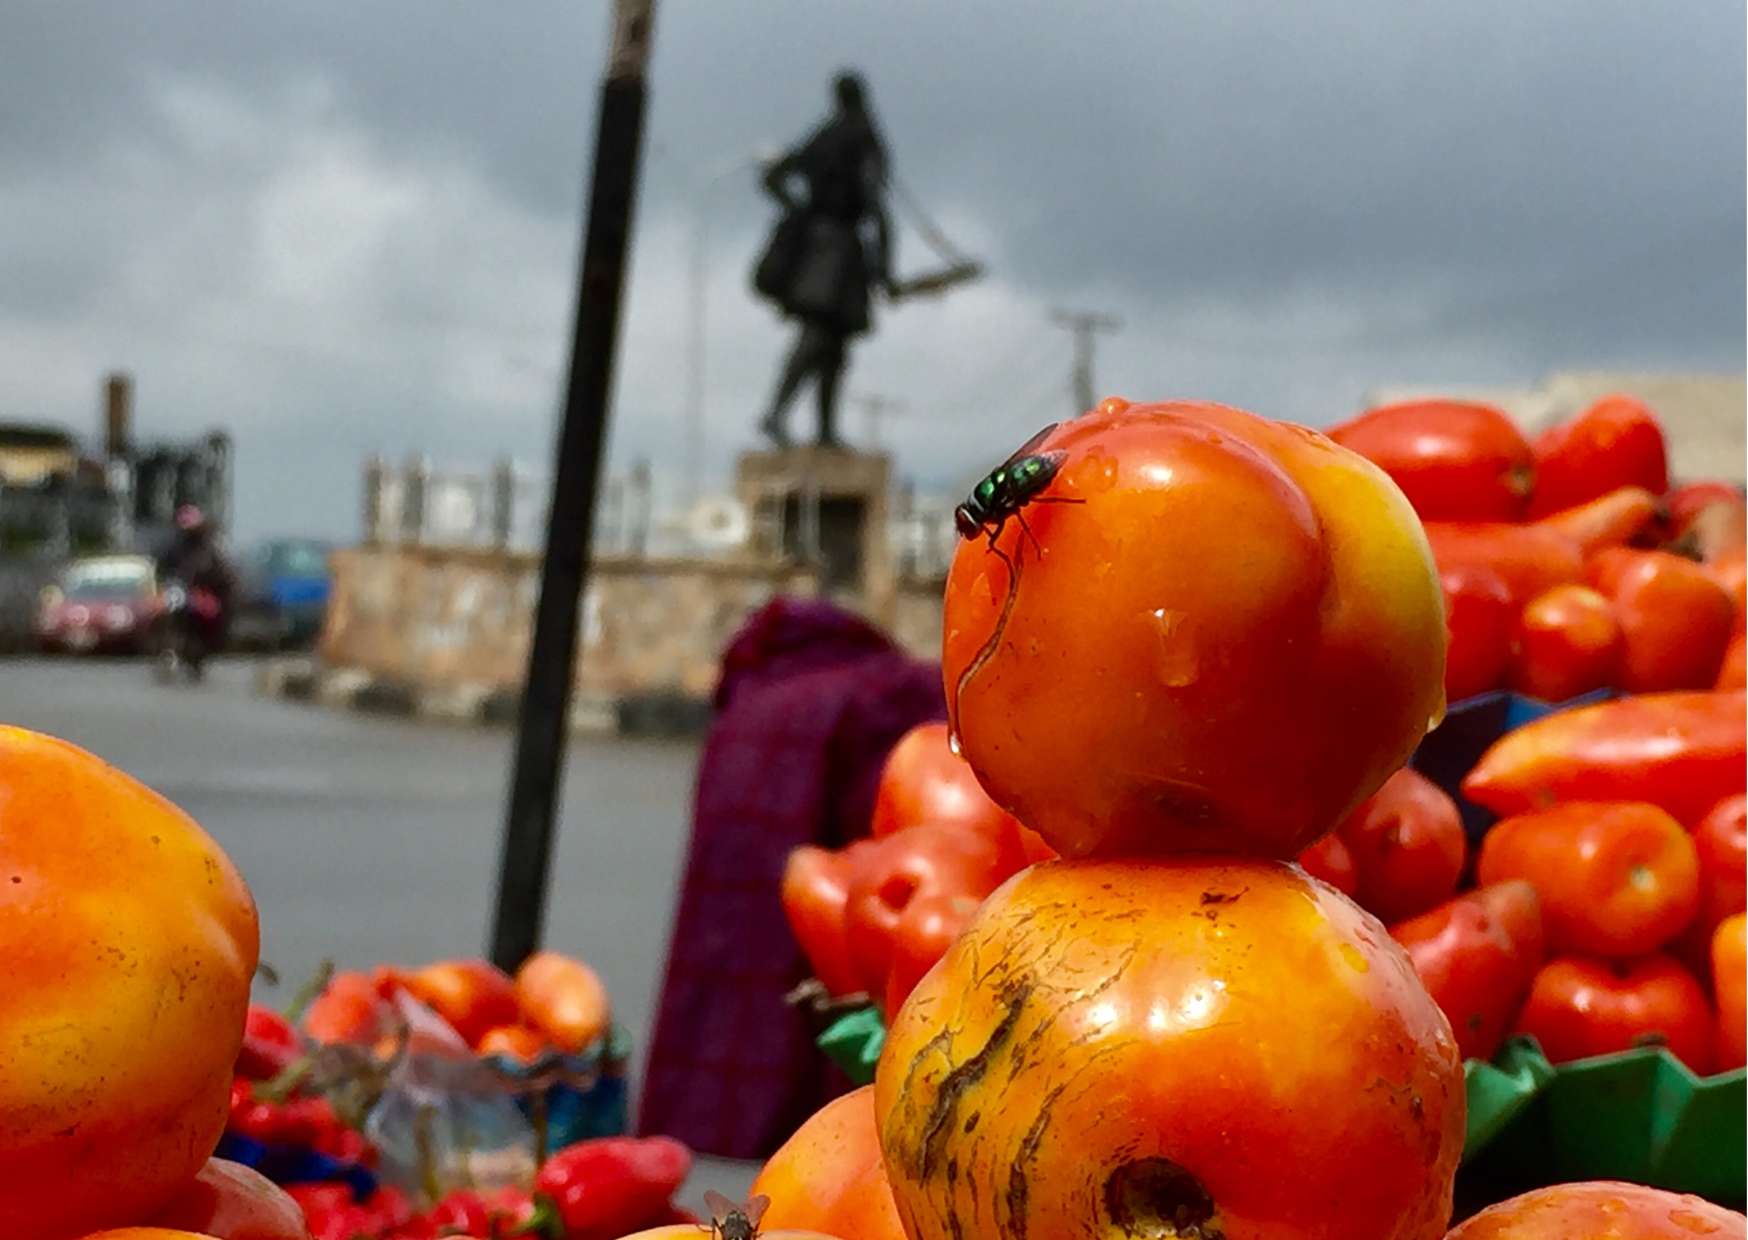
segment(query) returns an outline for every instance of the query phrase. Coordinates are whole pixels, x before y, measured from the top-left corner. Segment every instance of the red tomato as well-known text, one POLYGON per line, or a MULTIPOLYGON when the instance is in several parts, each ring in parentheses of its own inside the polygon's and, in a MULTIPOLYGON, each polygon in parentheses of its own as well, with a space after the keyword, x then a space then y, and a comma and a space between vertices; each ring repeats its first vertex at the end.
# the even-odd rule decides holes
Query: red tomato
POLYGON ((1708 1236, 1716 1240, 1740 1240, 1748 1226, 1748 1218, 1699 1197, 1678 1194, 1636 1184, 1596 1181, 1560 1184, 1539 1189, 1488 1207, 1451 1231, 1445 1240, 1696 1240, 1708 1236))
POLYGON ((1334 887, 1350 897, 1354 896, 1358 889, 1358 875, 1351 851, 1338 834, 1332 833, 1302 852, 1297 863, 1309 874, 1334 887))
POLYGON ((1706 688, 1714 685, 1734 626, 1735 609, 1724 589, 1699 564, 1666 552, 1611 548, 1594 556, 1587 568, 1591 581, 1611 599, 1623 638, 1620 687, 1635 692, 1706 688))
POLYGON ((1632 1049, 1636 1045, 1659 1041, 1698 1074, 1709 1072, 1713 1056, 1713 1016, 1704 992, 1695 978, 1672 959, 1660 954, 1629 961, 1608 962, 1586 957, 1559 957, 1539 970, 1517 1022, 1517 1031, 1536 1037, 1549 1061, 1559 1063, 1632 1049))
POLYGON ((125 1227, 86 1234, 81 1240, 223 1240, 206 1233, 198 1233, 184 1230, 153 1227, 125 1227))
POLYGON ((1739 628, 1727 647, 1715 686, 1718 691, 1740 690, 1748 685, 1748 640, 1739 628))
POLYGON ((1501 820, 1484 837, 1476 874, 1482 884, 1518 879, 1533 883, 1541 899, 1550 951, 1626 958, 1653 952, 1670 941, 1693 919, 1699 901, 1699 864, 1694 842, 1677 821, 1651 804, 1574 802, 1501 820))
POLYGON ((251 1004, 246 1017, 243 1042, 235 1068, 237 1074, 251 1080, 268 1080, 287 1068, 302 1055, 303 1049, 294 1027, 279 1013, 263 1006, 251 1004))
POLYGON ((1534 464, 1530 446, 1505 412, 1488 405, 1450 400, 1428 400, 1377 407, 1325 432, 1332 440, 1370 459, 1392 477, 1424 520, 1513 521, 1524 515, 1534 478, 1534 464))
POLYGON ((1735 611, 1737 631, 1742 631, 1745 610, 1748 606, 1748 558, 1743 547, 1738 546, 1720 555, 1706 564, 1706 569, 1731 598, 1735 611))
POLYGON ((1458 564, 1441 570, 1439 576, 1444 596, 1448 637, 1444 683, 1447 702, 1456 702, 1500 687, 1510 662, 1515 608, 1511 593, 1499 573, 1486 565, 1458 564))
POLYGON ((573 1055, 598 1042, 608 1031, 611 1014, 607 990, 596 972, 583 962, 554 951, 538 951, 528 957, 518 969, 514 981, 515 998, 524 1022, 540 1032, 546 1041, 573 1055))
POLYGON ((1623 637, 1609 599, 1589 587, 1572 584, 1554 587, 1530 600, 1519 617, 1513 647, 1510 683, 1514 690, 1550 702, 1560 702, 1614 683, 1622 663, 1623 637))
POLYGON ((153 1226, 212 1234, 220 1240, 306 1240, 309 1234, 302 1209, 284 1190, 256 1171, 239 1163, 210 1158, 194 1179, 150 1221, 153 1226))
POLYGON ((1466 1058, 1492 1059, 1545 957, 1541 908, 1533 885, 1516 880, 1485 886, 1457 897, 1431 911, 1391 927, 1390 934, 1404 947, 1421 979, 1450 1022, 1461 1054, 1466 1058))
POLYGON ((1625 545, 1653 531, 1658 511, 1657 498, 1642 487, 1626 486, 1570 508, 1543 517, 1538 523, 1541 527, 1555 531, 1571 539, 1585 556, 1607 547, 1625 545))
POLYGON ((846 920, 850 956, 863 990, 874 996, 884 996, 893 960, 894 943, 901 919, 910 903, 921 895, 962 895, 981 900, 1024 865, 1015 842, 965 832, 958 827, 914 826, 873 842, 856 860, 850 878, 846 920))
POLYGON ((1359 806, 1337 830, 1352 856, 1358 877, 1358 902, 1387 922, 1413 916, 1442 902, 1454 892, 1465 861, 1466 839, 1458 809, 1452 799, 1428 779, 1408 767, 1392 775, 1379 791, 1359 806))
POLYGON ((1737 794, 1721 801, 1694 826, 1693 834, 1700 870, 1700 922, 1708 930, 1724 918, 1748 909, 1748 796, 1737 794))
POLYGON ((789 856, 780 885, 780 899, 792 931, 816 977, 834 997, 860 992, 863 983, 851 960, 846 919, 850 879, 857 857, 874 846, 863 840, 841 851, 833 851, 810 845, 798 847, 789 856))
POLYGON ((539 1030, 523 1025, 504 1025, 488 1030, 480 1039, 475 1049, 483 1057, 499 1057, 523 1064, 531 1063, 553 1049, 553 1043, 539 1030))
POLYGON ((760 1237, 781 1229, 815 1229, 859 1240, 906 1240, 882 1157, 875 1123, 874 1087, 864 1086, 833 1101, 809 1118, 764 1165, 751 1187, 752 1195, 764 1195, 770 1200, 760 1237))
POLYGON ((965 928, 981 901, 974 897, 961 894, 936 893, 913 898, 900 917, 894 931, 891 962, 882 1010, 889 1015, 896 1013, 915 986, 965 928))
POLYGON ((910 826, 925 824, 951 826, 1003 836, 1016 833, 1029 863, 1053 858, 1057 854, 1042 838, 1001 809, 986 793, 969 764, 953 750, 946 722, 920 724, 902 737, 889 755, 878 784, 870 834, 880 838, 910 826))
POLYGON ((693 1157, 685 1145, 664 1135, 644 1138, 610 1137, 587 1139, 569 1146, 548 1158, 536 1176, 534 1190, 551 1199, 568 1233, 619 1237, 654 1220, 666 1207, 670 1198, 689 1173, 693 1157))
POLYGON ((364 1044, 374 1042, 385 1028, 392 1012, 378 988, 364 973, 340 972, 333 975, 322 992, 308 1007, 303 1018, 304 1031, 316 1042, 326 1043, 364 1044))
POLYGON ((1668 484, 1666 447, 1662 428, 1648 407, 1629 395, 1607 395, 1578 416, 1543 432, 1533 443, 1537 481, 1530 505, 1530 516, 1537 517, 1579 504, 1622 486, 1640 486, 1656 495, 1664 494, 1668 484))
POLYGON ((1720 923, 1713 935, 1711 950, 1711 962, 1719 1022, 1717 1049, 1719 1071, 1726 1071, 1743 1066, 1745 1062, 1745 1039, 1748 1035, 1748 1019, 1745 1015, 1745 989, 1748 985, 1748 914, 1737 913, 1720 923))
POLYGON ((434 963, 412 972, 406 979, 407 990, 442 1016, 471 1047, 486 1031, 495 1027, 518 1022, 520 1011, 513 979, 488 961, 476 959, 461 959, 434 963))
POLYGON ((1513 814, 1568 800, 1635 800, 1656 803, 1681 822, 1695 822, 1721 798, 1743 790, 1744 755, 1748 755, 1748 700, 1740 691, 1642 695, 1558 712, 1507 733, 1488 750, 1462 783, 1464 797, 1499 814, 1513 814))

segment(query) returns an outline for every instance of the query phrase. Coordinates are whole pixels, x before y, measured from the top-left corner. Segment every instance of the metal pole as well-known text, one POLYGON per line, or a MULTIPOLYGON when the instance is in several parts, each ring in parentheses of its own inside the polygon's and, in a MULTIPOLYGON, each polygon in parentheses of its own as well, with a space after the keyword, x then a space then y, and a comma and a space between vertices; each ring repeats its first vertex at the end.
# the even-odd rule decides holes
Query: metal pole
POLYGON ((1097 313, 1073 312, 1059 309, 1053 312, 1053 321, 1070 330, 1075 340, 1075 359, 1072 377, 1072 389, 1076 407, 1074 412, 1078 414, 1092 409, 1097 399, 1093 377, 1094 342, 1095 332, 1115 332, 1122 324, 1112 316, 1097 313))
POLYGON ((491 957, 501 968, 514 969, 539 946, 542 934, 576 649, 578 614, 586 578, 637 180, 646 100, 645 75, 652 40, 655 0, 615 0, 609 59, 602 87, 564 411, 559 435, 538 604, 521 707, 491 938, 491 957))

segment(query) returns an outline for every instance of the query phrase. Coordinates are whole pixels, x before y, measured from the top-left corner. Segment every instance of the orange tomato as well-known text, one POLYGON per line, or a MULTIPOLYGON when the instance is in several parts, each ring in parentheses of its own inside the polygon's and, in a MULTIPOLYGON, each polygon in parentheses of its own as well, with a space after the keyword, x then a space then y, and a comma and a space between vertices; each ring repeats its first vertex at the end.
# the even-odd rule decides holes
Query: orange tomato
POLYGON ((876 1077, 876 1108, 885 1162, 911 1240, 971 1236, 1029 1236, 1059 1240, 1195 1233, 1237 1240, 1355 1237, 1436 1240, 1444 1231, 1464 1129, 1464 1075, 1449 1028, 1400 947, 1350 901, 1288 863, 1183 857, 1155 860, 1062 861, 1026 870, 996 893, 893 1019, 876 1077))
POLYGON ((344 971, 333 974, 322 992, 308 1007, 303 1018, 303 1030, 313 1039, 321 1043, 362 1044, 373 1043, 388 1030, 394 1014, 384 991, 368 974, 344 971))
POLYGON ((832 1101, 807 1120, 764 1165, 751 1187, 751 1194, 767 1196, 771 1203, 764 1216, 763 1228, 817 1230, 861 1240, 906 1240, 881 1154, 875 1119, 874 1088, 866 1085, 832 1101))
POLYGON ((518 1023, 519 1011, 516 988, 511 978, 491 963, 478 959, 459 959, 434 963, 409 973, 404 980, 407 991, 444 1018, 469 1045, 473 1047, 487 1030, 501 1025, 518 1023))
POLYGON ((1487 568, 1499 575, 1517 606, 1553 586, 1583 580, 1583 559, 1576 541, 1562 532, 1540 524, 1428 522, 1425 533, 1441 574, 1460 568, 1487 568))
POLYGON ((1516 1031, 1536 1037, 1549 1061, 1559 1063, 1632 1049, 1636 1046, 1660 1042, 1697 1074, 1709 1072, 1713 1057, 1713 1015, 1703 990, 1693 975, 1668 956, 1657 954, 1630 961, 1609 962, 1587 957, 1570 956, 1553 959, 1538 972, 1518 1018, 1516 1031))
POLYGON ((133 779, 70 744, 17 728, 0 726, 0 953, 7 975, 0 989, 0 1236, 61 1237, 149 1217, 201 1168, 223 1130, 259 943, 258 913, 243 878, 216 843, 186 814, 133 779))
POLYGON ((1500 687, 1510 663, 1512 636, 1516 610, 1512 595, 1498 571, 1484 565, 1457 565, 1440 570, 1439 577, 1445 600, 1448 639, 1444 685, 1447 701, 1456 702, 1500 687))
POLYGON ((1455 891, 1464 866, 1467 842, 1457 805, 1439 787, 1411 768, 1403 768, 1391 776, 1377 792, 1353 811, 1337 830, 1350 853, 1357 872, 1357 899, 1362 906, 1389 922, 1412 916, 1439 905, 1455 891))
POLYGON ((1463 1058, 1490 1059, 1502 1041, 1544 957, 1544 934, 1539 903, 1534 887, 1525 882, 1505 882, 1473 890, 1411 920, 1392 926, 1389 933, 1406 949, 1418 975, 1451 1024, 1463 1058))
POLYGON ((1620 687, 1638 693, 1711 687, 1716 681, 1734 625, 1735 609, 1723 588, 1699 564, 1667 552, 1612 548, 1593 557, 1587 569, 1592 582, 1609 597, 1622 634, 1620 687))
POLYGON ((1332 833, 1302 852, 1297 863, 1310 875, 1329 884, 1349 897, 1355 896, 1358 888, 1358 874, 1352 854, 1339 835, 1332 833))
POLYGON ((1392 478, 1424 520, 1512 521, 1523 517, 1534 480, 1534 462, 1530 446, 1503 410, 1480 403, 1438 399, 1395 404, 1375 408, 1326 431, 1331 440, 1372 460, 1392 478))
POLYGON ((525 1022, 567 1053, 577 1053, 604 1037, 610 1023, 610 1008, 607 990, 595 971, 583 962, 552 951, 539 951, 530 956, 519 968, 514 979, 513 996, 525 1022))
POLYGON ((225 1240, 308 1240, 309 1233, 302 1208, 284 1190, 251 1167, 213 1157, 167 1206, 152 1217, 154 1225, 216 1235, 225 1240))
POLYGON ((1533 883, 1541 899, 1550 949, 1557 953, 1580 952, 1612 957, 1631 957, 1653 952, 1671 941, 1694 917, 1700 900, 1699 857, 1693 840, 1678 822, 1658 807, 1644 803, 1574 802, 1501 820, 1484 837, 1476 872, 1483 885, 1517 879, 1533 883))
POLYGON ((1612 685, 1620 672, 1623 648, 1621 629, 1608 598, 1585 586, 1570 584, 1552 588, 1530 600, 1519 617, 1513 647, 1510 684, 1516 691, 1550 702, 1562 702, 1592 690, 1612 685))
POLYGON ((1540 434, 1533 443, 1537 482, 1530 503, 1530 516, 1537 517, 1577 505, 1622 486, 1639 486, 1658 496, 1668 488, 1667 457, 1663 431, 1654 414, 1644 403, 1630 396, 1617 394, 1604 397, 1577 416, 1540 434))
POLYGON ((1717 1044, 1717 1068, 1721 1071, 1742 1067, 1748 1060, 1745 1042, 1748 1037, 1748 1018, 1745 1014, 1745 989, 1748 985, 1748 914, 1737 913, 1721 921, 1714 933, 1711 946, 1711 965, 1719 1022, 1717 1044))
POLYGON ((1375 466, 1311 431, 1209 403, 1116 404, 1056 427, 1032 449, 1055 470, 1021 508, 959 545, 945 591, 943 678, 963 752, 991 796, 1066 856, 1135 851, 1207 850, 1294 857, 1400 765, 1442 709, 1444 607, 1419 523, 1401 494, 1375 466))
POLYGON ((552 1042, 540 1031, 525 1025, 504 1025, 488 1030, 480 1039, 475 1049, 481 1057, 502 1057, 521 1064, 527 1064, 537 1060, 553 1048, 552 1042))
POLYGON ((1686 1240, 1709 1236, 1717 1240, 1739 1240, 1748 1230, 1748 1218, 1701 1198, 1628 1183, 1594 1181, 1561 1184, 1539 1189, 1488 1207, 1450 1232, 1447 1240, 1686 1240))
POLYGON ((1581 554, 1588 556, 1606 547, 1624 545, 1648 533, 1655 524, 1658 508, 1656 496, 1642 487, 1624 486, 1587 502, 1543 517, 1537 524, 1566 536, 1574 542, 1581 554))

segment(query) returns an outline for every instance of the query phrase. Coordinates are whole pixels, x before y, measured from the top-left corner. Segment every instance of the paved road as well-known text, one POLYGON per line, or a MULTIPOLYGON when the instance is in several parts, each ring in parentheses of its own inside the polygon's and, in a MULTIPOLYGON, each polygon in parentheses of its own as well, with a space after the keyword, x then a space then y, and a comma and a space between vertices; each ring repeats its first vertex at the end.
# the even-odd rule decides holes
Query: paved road
MULTIPOLYGON (((379 961, 413 962, 479 952, 485 943, 510 754, 510 733, 446 727, 358 715, 257 697, 247 664, 220 665, 205 685, 185 688, 156 686, 141 663, 0 660, 0 719, 65 737, 124 769, 183 806, 217 838, 244 871, 261 909, 264 955, 292 988, 326 956, 356 967, 379 961)), ((620 1020, 642 1044, 650 1028, 685 833, 698 749, 690 743, 587 740, 573 745, 567 770, 547 942, 588 959, 604 976, 620 1020)), ((712 1165, 693 1180, 731 1192, 744 1186, 741 1169, 712 1165)))

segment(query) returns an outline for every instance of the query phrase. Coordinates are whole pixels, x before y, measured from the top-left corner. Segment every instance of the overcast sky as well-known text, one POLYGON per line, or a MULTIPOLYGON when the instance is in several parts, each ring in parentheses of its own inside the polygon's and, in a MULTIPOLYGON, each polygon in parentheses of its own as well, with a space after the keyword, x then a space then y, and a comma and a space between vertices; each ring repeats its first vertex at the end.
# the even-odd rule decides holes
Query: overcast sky
MULTIPOLYGON (((747 292, 747 273, 770 211, 737 163, 802 135, 824 112, 829 74, 848 62, 864 70, 901 179, 958 245, 988 263, 989 278, 941 300, 893 308, 854 358, 847 389, 906 402, 884 435, 922 490, 957 489, 1042 423, 1068 412, 1069 339, 1048 317, 1053 304, 1116 313, 1124 327, 1099 345, 1098 388, 1135 398, 1206 396, 1318 425, 1349 413, 1376 386, 1528 382, 1553 369, 1590 366, 1741 371, 1744 340, 1744 9, 1735 0, 1494 0, 1091 4, 661 0, 645 164, 612 438, 615 468, 648 454, 670 495, 681 465, 690 237, 709 218, 707 466, 721 480, 759 413, 786 338, 783 325, 747 292)), ((357 533, 360 460, 372 452, 466 464, 506 453, 534 465, 549 455, 608 15, 605 0, 5 0, 0 14, 0 416, 95 428, 103 372, 134 371, 141 433, 182 434, 225 423, 238 439, 240 532, 357 533)), ((934 264, 914 225, 900 223, 900 274, 934 264)))

